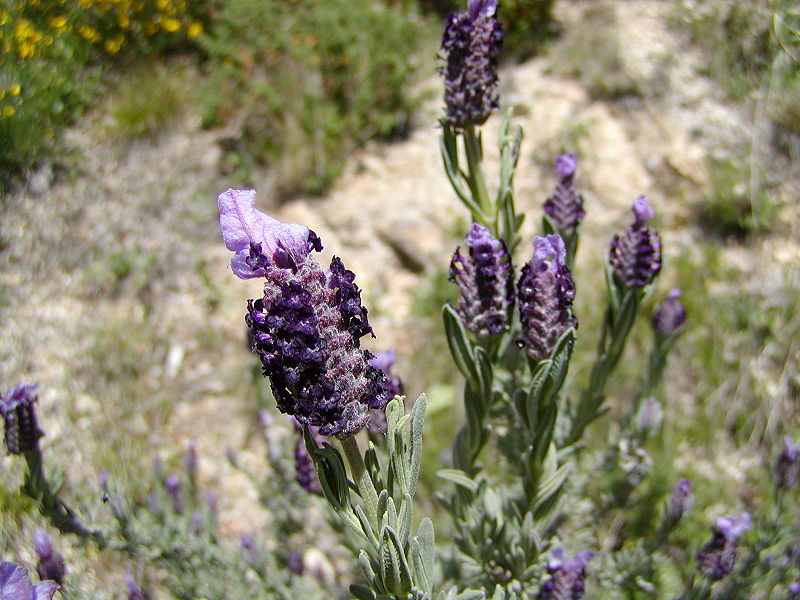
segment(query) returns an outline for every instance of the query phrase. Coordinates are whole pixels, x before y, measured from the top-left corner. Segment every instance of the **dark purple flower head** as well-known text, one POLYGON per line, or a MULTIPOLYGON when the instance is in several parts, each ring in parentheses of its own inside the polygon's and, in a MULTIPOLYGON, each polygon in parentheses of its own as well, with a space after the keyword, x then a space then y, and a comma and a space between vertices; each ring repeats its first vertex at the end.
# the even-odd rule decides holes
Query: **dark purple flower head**
POLYGON ((38 385, 22 383, 9 390, 5 396, 0 395, 0 413, 3 417, 5 428, 5 444, 9 453, 20 454, 33 450, 38 447, 38 439, 44 435, 38 426, 35 409, 35 404, 38 400, 38 385))
POLYGON ((721 517, 717 519, 716 524, 712 531, 712 537, 698 555, 699 571, 713 581, 722 579, 731 573, 735 564, 738 539, 743 533, 751 527, 752 520, 748 512, 737 518, 729 517, 721 517))
POLYGON ((481 125, 498 106, 497 83, 497 60, 503 41, 503 28, 496 15, 497 0, 470 0, 468 10, 453 14, 446 25, 441 44, 446 64, 441 70, 445 80, 445 120, 457 130, 474 125, 481 125))
POLYGON ((2 561, 0 565, 0 600, 51 600, 59 587, 54 581, 43 581, 33 585, 25 569, 10 562, 2 561))
POLYGON ((36 569, 39 576, 40 580, 50 580, 55 581, 58 585, 63 585, 66 574, 66 570, 65 561, 62 555, 53 549, 51 539, 44 530, 36 530, 34 533, 34 548, 38 558, 38 563, 36 569))
MULTIPOLYGON (((321 495, 322 489, 317 478, 312 459, 307 450, 302 431, 302 426, 294 417, 292 420, 296 434, 294 453, 296 480, 301 487, 310 493, 321 495)), ((309 430, 319 446, 322 442, 322 437, 313 426, 309 430)))
POLYGON ((660 237, 654 228, 646 226, 646 222, 654 217, 654 210, 645 196, 641 196, 633 202, 634 223, 620 234, 615 234, 611 244, 609 260, 619 284, 629 288, 641 288, 651 283, 660 271, 662 262, 660 237))
POLYGON ((487 227, 474 222, 466 239, 469 252, 469 256, 462 256, 458 247, 452 258, 450 266, 450 279, 459 285, 460 295, 456 310, 467 328, 480 337, 500 334, 508 327, 514 303, 513 276, 513 268, 505 243, 494 238, 487 227))
POLYGON ((667 502, 667 513, 666 520, 674 525, 679 521, 688 510, 691 503, 691 497, 692 485, 691 481, 685 478, 681 478, 677 484, 672 494, 667 502))
POLYGON ((522 335, 518 343, 525 348, 531 357, 539 360, 547 358, 552 352, 560 336, 571 327, 577 327, 577 320, 572 311, 572 305, 575 295, 575 290, 571 273, 566 264, 566 252, 563 240, 559 235, 554 234, 543 237, 537 237, 534 241, 534 253, 531 261, 523 267, 518 286, 518 297, 522 335))
POLYGON ((673 289, 669 294, 667 299, 657 306, 653 314, 653 330, 660 336, 666 337, 673 334, 685 323, 687 315, 685 309, 680 300, 681 291, 678 289, 673 289))
POLYGON ((795 444, 791 436, 787 435, 784 439, 784 445, 775 464, 774 472, 776 485, 780 488, 790 490, 796 488, 800 479, 800 444, 795 444))
POLYGON ((384 408, 392 396, 386 377, 368 363, 370 356, 360 348, 360 337, 372 333, 353 273, 345 268, 341 260, 334 257, 328 269, 324 269, 308 256, 311 251, 321 249, 319 239, 304 226, 284 224, 253 209, 253 191, 228 190, 219 197, 220 219, 227 247, 237 253, 232 262, 234 273, 243 278, 263 276, 265 281, 263 298, 249 301, 246 321, 252 335, 252 350, 259 355, 265 375, 269 377, 279 410, 296 417, 302 424, 319 427, 320 434, 346 438, 363 428, 368 422, 370 409, 384 408))
POLYGON ((559 178, 553 193, 546 201, 544 205, 545 212, 550 218, 558 229, 568 233, 574 232, 585 216, 582 197, 576 190, 574 178, 577 167, 577 157, 572 153, 558 155, 556 162, 556 171, 559 178))
POLYGON ((586 551, 578 553, 574 558, 567 558, 563 548, 557 547, 552 550, 547 569, 551 577, 542 586, 539 593, 539 600, 578 600, 583 597, 585 589, 585 568, 592 557, 593 553, 586 551))

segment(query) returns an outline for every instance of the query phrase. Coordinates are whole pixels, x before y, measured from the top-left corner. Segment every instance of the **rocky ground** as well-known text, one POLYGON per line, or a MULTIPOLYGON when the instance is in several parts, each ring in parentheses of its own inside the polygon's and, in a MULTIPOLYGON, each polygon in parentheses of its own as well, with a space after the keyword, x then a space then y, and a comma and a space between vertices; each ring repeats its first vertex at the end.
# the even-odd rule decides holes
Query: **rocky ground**
MULTIPOLYGON (((215 196, 223 189, 240 185, 220 174, 220 131, 202 129, 191 111, 156 140, 121 146, 107 139, 93 114, 69 132, 78 172, 55 177, 45 168, 3 199, 0 229, 0 384, 4 388, 23 380, 41 384, 41 409, 48 450, 70 466, 69 480, 89 481, 101 466, 121 468, 133 476, 142 469, 142 453, 160 449, 175 460, 177 445, 199 441, 202 479, 211 487, 224 481, 223 524, 230 534, 240 533, 268 517, 257 510, 256 491, 227 465, 223 448, 230 446, 256 465, 263 450, 253 420, 252 388, 247 381, 252 360, 246 350, 243 314, 246 298, 258 295, 258 283, 233 278, 217 226, 215 196)), ((714 82, 700 74, 701 55, 687 46, 684 33, 668 25, 669 2, 620 0, 615 5, 625 47, 624 69, 659 89, 645 100, 606 101, 593 99, 577 80, 559 75, 551 54, 502 71, 502 103, 513 106, 525 136, 516 180, 518 209, 529 213, 524 239, 531 239, 539 224, 540 207, 555 182, 551 164, 556 154, 574 144, 581 160, 578 180, 586 198, 588 214, 579 255, 578 277, 590 277, 609 236, 628 222, 630 202, 641 193, 651 196, 670 256, 695 252, 704 233, 692 224, 696 205, 707 191, 706 155, 752 146, 756 161, 772 160, 764 123, 755 121, 753 103, 731 103, 714 82)), ((325 258, 335 253, 357 274, 377 335, 373 349, 397 348, 401 375, 412 367, 422 325, 411 310, 413 298, 432 270, 445 269, 460 233, 454 225, 461 210, 439 165, 438 99, 422 109, 409 139, 391 145, 374 143, 351 158, 347 172, 324 198, 299 198, 277 206, 266 189, 259 189, 259 207, 283 220, 307 224, 323 238, 325 258)), ((719 285, 749 285, 756 265, 778 265, 778 270, 760 270, 754 286, 778 276, 800 259, 797 231, 797 182, 787 179, 774 192, 784 209, 775 234, 746 246, 725 246, 724 259, 742 267, 742 280, 719 285)), ((491 170, 496 168, 496 116, 485 127, 484 140, 491 170)), ((576 1, 561 8, 566 26, 579 19, 584 5, 576 1)), ((675 271, 667 265, 661 291, 677 284, 675 271)))

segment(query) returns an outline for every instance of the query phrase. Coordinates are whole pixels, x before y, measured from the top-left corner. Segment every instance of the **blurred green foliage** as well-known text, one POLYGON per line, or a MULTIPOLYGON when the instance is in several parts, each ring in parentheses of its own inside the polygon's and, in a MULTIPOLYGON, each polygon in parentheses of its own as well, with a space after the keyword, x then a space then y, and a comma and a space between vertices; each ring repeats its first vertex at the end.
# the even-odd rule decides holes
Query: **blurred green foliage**
POLYGON ((227 0, 220 10, 210 35, 201 39, 208 56, 209 84, 204 97, 206 123, 237 123, 230 148, 249 160, 271 166, 276 193, 285 195, 301 191, 321 193, 341 171, 347 152, 373 136, 389 137, 405 133, 418 98, 411 88, 417 55, 423 48, 424 22, 412 11, 400 10, 365 0, 333 0, 322 3, 309 0, 227 0))

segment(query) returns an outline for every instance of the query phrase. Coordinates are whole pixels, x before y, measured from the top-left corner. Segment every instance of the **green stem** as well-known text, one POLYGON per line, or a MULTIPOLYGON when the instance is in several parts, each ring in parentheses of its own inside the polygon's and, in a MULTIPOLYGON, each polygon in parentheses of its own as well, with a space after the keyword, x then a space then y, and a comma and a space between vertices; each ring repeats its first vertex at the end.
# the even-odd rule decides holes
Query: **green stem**
POLYGON ((474 126, 468 126, 463 132, 465 148, 468 166, 468 183, 473 194, 482 211, 490 221, 487 225, 495 237, 499 237, 497 222, 497 211, 490 198, 488 192, 485 182, 481 165, 481 149, 480 142, 475 132, 474 126))
POLYGON ((367 516, 375 532, 379 532, 378 505, 378 496, 374 485, 368 472, 354 435, 340 441, 350 468, 352 476, 357 486, 362 499, 365 504, 367 516))

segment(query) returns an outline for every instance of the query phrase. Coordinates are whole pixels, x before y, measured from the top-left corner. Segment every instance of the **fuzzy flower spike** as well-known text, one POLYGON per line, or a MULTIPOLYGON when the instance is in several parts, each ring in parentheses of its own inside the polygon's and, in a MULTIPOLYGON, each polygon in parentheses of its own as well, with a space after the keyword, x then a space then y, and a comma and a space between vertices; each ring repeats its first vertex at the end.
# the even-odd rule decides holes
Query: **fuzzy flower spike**
POLYGON ((10 454, 23 454, 38 447, 38 439, 44 435, 37 422, 35 405, 38 400, 38 386, 22 382, 13 388, 5 395, 0 395, 0 413, 3 417, 5 426, 5 445, 10 454))
POLYGON ((545 237, 537 237, 534 242, 534 253, 531 261, 523 267, 518 284, 518 296, 522 336, 518 342, 521 347, 525 347, 529 355, 536 360, 546 359, 552 352, 560 336, 571 327, 577 327, 577 320, 572 311, 572 304, 575 297, 575 289, 571 273, 566 264, 566 248, 560 235, 553 234, 545 237))
POLYGON ((562 547, 556 547, 551 552, 551 557, 548 562, 547 570, 552 577, 542 585, 539 595, 539 600, 579 600, 584 596, 585 588, 585 569, 593 554, 588 551, 579 552, 574 558, 569 558, 562 547))
POLYGON ((507 328, 514 305, 513 268, 505 243, 492 237, 488 228, 474 222, 466 240, 470 256, 462 256, 458 247, 452 258, 450 268, 450 279, 458 284, 460 291, 457 312, 468 329, 477 335, 483 337, 499 334, 507 328))
POLYGON ((646 196, 640 196, 633 202, 634 223, 626 229, 623 233, 615 235, 612 241, 609 260, 619 284, 628 288, 641 288, 651 283, 659 273, 662 264, 661 245, 660 238, 656 230, 646 225, 647 221, 654 218, 655 212, 646 196))
POLYGON ((457 131, 469 126, 481 125, 498 106, 497 83, 497 58, 503 43, 503 28, 497 17, 497 0, 470 0, 467 11, 453 14, 446 25, 441 46, 447 63, 441 70, 445 80, 445 101, 446 111, 445 120, 457 131))
POLYGON ((550 218, 555 226, 566 234, 574 233, 585 216, 583 198, 577 191, 574 180, 578 162, 576 155, 570 152, 558 156, 556 160, 556 169, 558 181, 553 193, 546 201, 544 205, 544 211, 550 218))
POLYGON ((334 257, 328 269, 324 269, 309 256, 312 250, 322 250, 319 238, 305 226, 280 222, 254 209, 254 191, 228 190, 219 196, 220 221, 226 246, 236 253, 231 263, 234 273, 241 278, 264 277, 264 297, 248 301, 246 320, 253 339, 252 349, 260 358, 264 373, 269 379, 279 410, 296 418, 300 424, 319 427, 320 434, 346 438, 361 430, 369 421, 370 409, 382 409, 393 396, 386 376, 369 364, 372 354, 360 348, 360 337, 373 333, 352 272, 347 270, 339 258, 334 257))
POLYGON ((741 535, 751 527, 752 521, 751 517, 748 513, 744 513, 739 517, 718 517, 710 540, 698 555, 699 571, 712 581, 719 581, 731 573, 734 567, 736 559, 736 549, 741 535))

